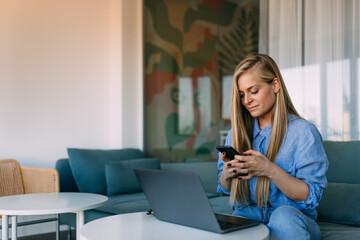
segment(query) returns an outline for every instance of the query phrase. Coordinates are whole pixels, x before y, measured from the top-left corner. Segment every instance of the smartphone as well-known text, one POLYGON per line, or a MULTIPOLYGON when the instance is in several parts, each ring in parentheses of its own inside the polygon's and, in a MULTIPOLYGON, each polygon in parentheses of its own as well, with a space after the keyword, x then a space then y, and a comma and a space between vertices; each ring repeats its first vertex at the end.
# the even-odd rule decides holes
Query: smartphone
POLYGON ((220 152, 224 152, 226 153, 226 157, 230 159, 231 160, 233 160, 235 155, 242 155, 236 151, 232 146, 226 145, 220 145, 215 148, 220 152))

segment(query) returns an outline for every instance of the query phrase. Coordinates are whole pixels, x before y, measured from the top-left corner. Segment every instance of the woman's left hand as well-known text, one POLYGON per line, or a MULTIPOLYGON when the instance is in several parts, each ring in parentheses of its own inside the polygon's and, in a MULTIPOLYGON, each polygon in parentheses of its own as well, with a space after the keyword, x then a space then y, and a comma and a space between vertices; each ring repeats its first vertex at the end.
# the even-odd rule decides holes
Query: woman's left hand
POLYGON ((273 168, 274 163, 272 162, 260 152, 252 150, 248 150, 242 153, 246 154, 244 155, 238 155, 237 154, 236 159, 244 162, 245 169, 248 169, 248 174, 245 176, 239 176, 238 178, 245 180, 248 180, 254 177, 263 176, 271 177, 270 176, 273 168))

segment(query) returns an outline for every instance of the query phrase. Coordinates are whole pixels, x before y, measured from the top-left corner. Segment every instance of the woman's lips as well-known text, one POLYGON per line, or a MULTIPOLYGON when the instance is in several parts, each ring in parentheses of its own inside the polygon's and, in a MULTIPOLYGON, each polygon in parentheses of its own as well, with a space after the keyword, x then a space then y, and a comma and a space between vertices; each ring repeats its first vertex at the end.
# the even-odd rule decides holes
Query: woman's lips
POLYGON ((256 109, 258 106, 252 106, 254 107, 250 107, 249 106, 248 111, 252 111, 256 109))

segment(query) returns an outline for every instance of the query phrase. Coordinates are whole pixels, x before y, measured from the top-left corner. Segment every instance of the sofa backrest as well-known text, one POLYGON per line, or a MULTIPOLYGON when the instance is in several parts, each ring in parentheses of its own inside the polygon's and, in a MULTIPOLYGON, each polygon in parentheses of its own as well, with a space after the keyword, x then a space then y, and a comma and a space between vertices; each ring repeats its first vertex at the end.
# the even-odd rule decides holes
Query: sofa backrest
POLYGON ((328 182, 341 183, 345 183, 360 184, 360 176, 359 172, 360 166, 360 141, 350 141, 344 142, 328 141, 324 141, 323 144, 325 151, 329 161, 329 166, 328 170, 326 174, 328 182))
MULTIPOLYGON (((328 182, 339 183, 345 183, 360 184, 360 176, 358 172, 360 168, 360 141, 336 142, 338 141, 324 141, 323 143, 325 151, 329 161, 329 168, 326 175, 327 175, 328 182)), ((217 170, 216 161, 211 161, 207 162, 202 161, 198 162, 174 163, 162 163, 160 168, 169 170, 192 171, 199 174, 204 184, 204 186, 207 192, 216 192, 217 180, 217 170)), ((64 158, 57 161, 56 164, 56 168, 59 172, 60 178, 60 192, 75 192, 79 191, 75 181, 69 164, 69 160, 64 158)))
POLYGON ((101 194, 107 195, 107 184, 105 170, 106 163, 112 162, 127 161, 127 160, 144 158, 145 154, 139 149, 132 148, 114 149, 90 149, 68 148, 67 150, 69 158, 69 162, 71 169, 73 175, 78 188, 82 192, 101 194))
MULTIPOLYGON (((167 170, 184 171, 188 171, 198 173, 204 185, 206 192, 212 193, 216 193, 217 185, 217 177, 218 173, 217 166, 217 162, 215 161, 204 162, 203 160, 198 162, 174 163, 161 163, 161 169, 167 170)), ((59 159, 56 163, 55 168, 59 171, 60 189, 61 192, 79 192, 79 190, 74 179, 69 162, 69 159, 65 158, 63 159, 59 159)))
POLYGON ((199 161, 197 162, 191 162, 169 163, 161 163, 161 169, 166 170, 182 171, 193 172, 197 173, 200 177, 204 186, 205 191, 209 193, 217 193, 218 176, 217 163, 216 161, 199 161))

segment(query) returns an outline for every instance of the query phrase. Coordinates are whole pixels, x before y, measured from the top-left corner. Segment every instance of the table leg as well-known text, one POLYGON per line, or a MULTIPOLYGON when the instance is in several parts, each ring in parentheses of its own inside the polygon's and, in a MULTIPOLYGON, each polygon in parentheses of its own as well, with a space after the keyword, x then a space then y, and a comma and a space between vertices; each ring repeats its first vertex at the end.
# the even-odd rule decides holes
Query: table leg
POLYGON ((10 226, 12 226, 11 231, 12 229, 12 236, 11 240, 17 240, 17 216, 13 216, 11 217, 12 221, 12 225, 10 226))
POLYGON ((8 238, 8 216, 6 215, 2 215, 2 238, 3 240, 7 240, 8 238))
POLYGON ((84 211, 80 211, 76 212, 76 239, 78 240, 82 239, 80 237, 80 232, 81 228, 84 224, 84 211))
POLYGON ((60 235, 59 222, 59 214, 56 214, 56 240, 60 240, 60 236, 58 235, 60 235))

